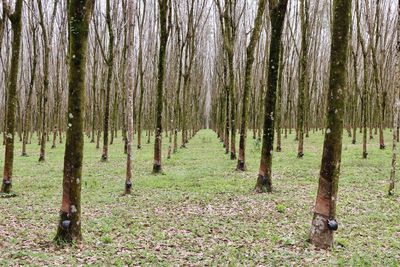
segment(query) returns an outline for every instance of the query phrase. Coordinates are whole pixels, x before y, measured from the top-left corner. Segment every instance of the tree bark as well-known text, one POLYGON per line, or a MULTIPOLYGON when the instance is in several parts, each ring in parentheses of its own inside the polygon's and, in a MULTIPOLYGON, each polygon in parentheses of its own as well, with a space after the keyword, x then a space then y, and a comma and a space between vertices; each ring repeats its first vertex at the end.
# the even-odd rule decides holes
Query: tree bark
POLYGON ((333 244, 333 232, 337 230, 336 213, 336 209, 338 186, 340 170, 342 147, 344 101, 347 87, 346 76, 348 64, 347 52, 349 40, 349 29, 351 21, 351 1, 347 0, 334 0, 332 39, 331 50, 330 75, 328 97, 327 101, 328 105, 327 122, 321 167, 320 172, 319 184, 314 213, 310 234, 310 242, 319 248, 330 248, 333 244))
POLYGON ((110 0, 106 0, 106 20, 109 36, 108 56, 106 60, 108 69, 107 78, 105 102, 104 119, 104 123, 103 128, 104 126, 103 141, 103 150, 101 158, 102 162, 108 161, 109 131, 110 107, 110 102, 111 84, 113 75, 114 55, 113 56, 114 50, 114 35, 112 27, 110 0))
MULTIPOLYGON (((398 135, 400 108, 400 83, 398 79, 395 85, 397 89, 397 95, 395 91, 395 98, 393 110, 393 127, 392 132, 393 136, 392 153, 392 160, 390 177, 388 195, 392 195, 395 187, 397 160, 398 149, 397 144, 399 136, 398 135)), ((396 70, 396 74, 399 79, 400 73, 400 16, 400 0, 399 1, 398 11, 397 26, 397 53, 396 70)))
POLYGON ((260 164, 259 173, 255 189, 255 191, 260 193, 265 192, 272 192, 272 156, 274 141, 274 122, 276 99, 276 92, 278 80, 278 73, 281 45, 281 39, 284 23, 288 0, 281 0, 279 1, 270 1, 270 12, 272 32, 271 36, 268 75, 268 84, 266 96, 264 102, 264 120, 261 157, 260 164))
POLYGON ((69 0, 68 12, 69 28, 69 82, 68 105, 68 125, 64 161, 63 193, 58 228, 55 241, 59 243, 71 243, 81 241, 82 237, 81 232, 81 197, 82 169, 84 138, 83 132, 84 130, 85 88, 86 64, 87 58, 88 38, 89 24, 95 0, 69 0))
POLYGON ((306 89, 308 92, 308 86, 307 82, 308 72, 307 68, 308 56, 308 43, 307 39, 308 31, 308 10, 306 0, 300 0, 300 9, 301 31, 301 47, 299 67, 299 77, 300 75, 299 84, 299 91, 297 113, 297 129, 298 145, 298 149, 297 158, 303 158, 304 154, 304 134, 305 130, 304 126, 305 116, 305 99, 306 89))
POLYGON ((236 169, 242 171, 246 170, 245 154, 246 146, 247 128, 248 112, 248 108, 249 96, 252 84, 252 71, 255 58, 254 57, 254 53, 256 45, 259 39, 263 19, 264 11, 266 6, 267 0, 260 0, 258 5, 258 9, 256 17, 254 23, 254 27, 246 53, 247 55, 245 74, 245 78, 243 91, 242 102, 242 107, 241 126, 240 130, 239 153, 239 157, 236 169))
POLYGON ((156 109, 156 131, 154 147, 154 156, 153 173, 162 173, 162 124, 163 100, 164 80, 165 75, 166 61, 166 54, 168 38, 169 33, 167 27, 168 0, 158 0, 159 5, 160 25, 160 38, 159 51, 158 74, 157 88, 156 109))
POLYGON ((133 78, 134 74, 133 59, 134 39, 133 30, 134 32, 133 15, 133 8, 134 0, 128 0, 128 14, 127 12, 128 19, 128 34, 127 36, 128 40, 127 55, 128 65, 127 72, 128 70, 127 79, 126 97, 127 117, 127 137, 126 148, 127 156, 126 173, 125 190, 125 194, 131 194, 133 172, 132 171, 132 152, 133 132, 134 128, 133 117, 133 85, 134 87, 133 78))
MULTIPOLYGON (((11 64, 9 82, 7 88, 6 116, 5 139, 5 152, 4 165, 3 180, 1 192, 9 194, 11 192, 12 184, 12 177, 14 157, 15 120, 15 113, 17 98, 17 81, 19 70, 19 64, 21 40, 22 16, 22 12, 23 0, 17 0, 15 4, 14 14, 7 13, 8 17, 11 22, 13 34, 12 43, 12 49, 11 64)), ((4 1, 3 3, 3 9, 5 8, 4 1)))

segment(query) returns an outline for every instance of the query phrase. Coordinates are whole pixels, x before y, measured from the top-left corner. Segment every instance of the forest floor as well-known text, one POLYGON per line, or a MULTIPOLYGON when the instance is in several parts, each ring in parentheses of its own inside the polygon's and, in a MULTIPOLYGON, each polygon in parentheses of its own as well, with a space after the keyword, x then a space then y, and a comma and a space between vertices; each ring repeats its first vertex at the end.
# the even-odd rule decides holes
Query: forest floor
MULTIPOLYGON (((361 144, 351 145, 351 139, 345 135, 343 149, 342 172, 339 188, 338 217, 339 225, 334 249, 330 251, 317 251, 307 241, 317 187, 323 137, 321 133, 313 134, 305 140, 305 158, 296 160, 296 145, 293 134, 283 141, 283 153, 274 153, 273 172, 274 193, 270 194, 256 194, 252 191, 257 177, 261 144, 248 136, 248 171, 244 173, 235 171, 236 161, 229 160, 214 132, 203 129, 190 142, 187 149, 182 149, 169 160, 164 158, 164 175, 151 175, 153 144, 145 144, 140 152, 135 149, 134 170, 134 187, 132 196, 121 196, 124 186, 125 158, 120 136, 110 148, 110 159, 108 163, 100 162, 101 151, 86 139, 82 196, 82 217, 83 243, 72 247, 61 248, 52 243, 55 234, 61 200, 63 156, 64 149, 62 144, 55 149, 47 148, 47 162, 37 163, 39 147, 35 144, 28 145, 30 157, 20 157, 20 143, 16 145, 14 189, 18 196, 14 198, 0 199, 0 265, 6 266, 29 265, 168 265, 214 265, 329 266, 398 266, 400 258, 400 183, 397 187, 393 197, 386 197, 391 157, 391 140, 389 130, 387 134, 387 150, 379 150, 376 136, 369 146, 369 160, 361 159, 361 144)), ((4 157, 4 147, 0 146, 0 165, 2 169, 4 157)), ((168 139, 164 138, 165 152, 168 139)))

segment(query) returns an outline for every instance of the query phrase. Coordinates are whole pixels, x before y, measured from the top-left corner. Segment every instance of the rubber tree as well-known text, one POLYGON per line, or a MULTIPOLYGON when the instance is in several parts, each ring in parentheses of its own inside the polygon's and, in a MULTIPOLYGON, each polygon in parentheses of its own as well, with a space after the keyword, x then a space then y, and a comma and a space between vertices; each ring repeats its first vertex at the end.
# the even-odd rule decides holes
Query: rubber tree
MULTIPOLYGON (((143 99, 145 90, 144 77, 145 72, 143 64, 143 45, 144 35, 143 33, 144 29, 144 25, 146 14, 146 0, 143 0, 142 13, 139 18, 139 14, 137 15, 138 25, 139 44, 138 53, 138 66, 139 84, 140 88, 139 99, 138 116, 137 123, 137 148, 141 150, 142 144, 142 133, 143 113, 142 115, 143 107, 143 99)), ((138 2, 142 4, 142 1, 138 2)))
POLYGON ((256 46, 260 36, 261 31, 264 12, 266 6, 267 0, 260 0, 258 6, 257 14, 254 21, 254 28, 248 45, 246 51, 246 57, 245 77, 242 100, 241 126, 240 129, 239 155, 237 166, 237 170, 245 171, 246 169, 245 157, 246 143, 247 130, 248 116, 248 107, 250 91, 251 90, 253 77, 252 76, 253 66, 255 59, 254 54, 256 46))
POLYGON ((162 149, 162 123, 163 101, 164 82, 165 78, 166 60, 166 53, 169 34, 169 30, 167 26, 167 18, 169 6, 169 0, 158 0, 159 6, 159 16, 160 38, 159 48, 158 71, 157 87, 156 106, 156 130, 154 148, 154 156, 153 173, 162 173, 162 155, 161 157, 162 149))
MULTIPOLYGON (((392 147, 392 159, 390 176, 389 189, 388 191, 389 195, 393 195, 393 191, 395 187, 396 174, 397 164, 398 145, 397 144, 398 132, 397 134, 398 121, 400 110, 400 97, 397 96, 397 98, 394 102, 393 113, 394 114, 393 121, 393 126, 392 133, 393 137, 392 142, 393 142, 392 147)), ((399 88, 398 84, 396 88, 399 88)))
POLYGON ((69 243, 78 242, 82 239, 81 228, 81 195, 82 173, 83 154, 84 138, 84 124, 86 89, 86 67, 88 44, 88 36, 90 19, 94 8, 95 0, 69 0, 68 10, 69 36, 69 72, 68 81, 69 85, 68 96, 68 124, 64 160, 63 191, 59 222, 55 241, 59 243, 69 243))
MULTIPOLYGON (((393 141, 392 148, 392 160, 390 177, 388 195, 392 195, 395 187, 396 173, 397 164, 398 144, 397 146, 398 138, 398 132, 397 130, 399 126, 400 102, 400 83, 398 78, 395 85, 397 89, 397 95, 395 92, 395 98, 393 110, 393 127, 392 132, 393 136, 392 143, 393 141)), ((396 70, 396 74, 399 79, 400 73, 400 16, 399 18, 400 12, 400 0, 399 3, 398 9, 397 26, 397 53, 396 70)))
POLYGON ((271 24, 271 39, 269 53, 268 76, 268 80, 266 96, 264 100, 264 116, 263 131, 261 156, 258 179, 256 184, 255 191, 260 193, 265 192, 272 192, 272 157, 274 141, 274 122, 276 99, 276 94, 278 79, 279 66, 281 43, 281 39, 284 26, 284 23, 288 0, 277 0, 273 1, 269 1, 271 24))
MULTIPOLYGON (((45 155, 47 136, 47 107, 49 88, 49 70, 50 50, 50 46, 51 38, 52 34, 49 33, 48 28, 46 28, 46 24, 44 16, 44 12, 42 4, 42 0, 37 1, 39 13, 39 23, 41 30, 42 34, 43 46, 43 77, 42 100, 42 108, 41 112, 42 126, 42 132, 40 145, 40 149, 39 162, 45 161, 45 155)), ((58 0, 55 0, 52 15, 49 28, 51 29, 53 28, 56 11, 58 0)))
POLYGON ((96 35, 100 49, 102 53, 103 58, 106 63, 107 67, 107 76, 105 96, 104 111, 104 120, 103 125, 104 129, 103 138, 103 149, 101 159, 103 162, 108 161, 109 132, 110 110, 110 104, 111 84, 113 76, 114 56, 114 34, 112 26, 111 9, 110 0, 106 0, 106 21, 109 38, 108 39, 109 43, 108 44, 108 55, 105 54, 105 51, 100 40, 99 33, 95 24, 96 35))
POLYGON ((367 60, 369 52, 369 49, 368 49, 361 31, 361 13, 359 5, 359 1, 356 1, 356 5, 355 10, 356 8, 357 26, 357 39, 361 49, 363 61, 363 89, 361 97, 361 105, 362 121, 363 137, 363 141, 362 148, 363 146, 363 151, 362 155, 365 160, 368 156, 367 147, 367 134, 368 112, 368 97, 369 93, 368 84, 368 64, 367 60))
POLYGON ((304 149, 305 115, 305 98, 306 90, 308 90, 307 78, 308 78, 307 64, 308 58, 308 42, 307 38, 308 32, 308 0, 301 0, 300 3, 301 39, 300 59, 299 66, 300 67, 299 72, 300 77, 299 80, 298 107, 297 105, 297 126, 298 146, 298 150, 297 157, 301 159, 304 155, 304 149))
POLYGON ((338 186, 341 162, 342 146, 344 106, 347 84, 348 53, 349 31, 351 20, 351 0, 333 0, 333 20, 332 37, 330 63, 330 71, 328 97, 327 101, 328 109, 326 120, 327 122, 320 173, 318 190, 310 234, 310 242, 319 248, 330 248, 333 244, 333 232, 338 229, 338 224, 336 220, 336 210, 338 186))
POLYGON ((133 10, 134 0, 128 0, 127 8, 128 8, 127 16, 128 16, 127 22, 128 24, 128 32, 127 39, 128 37, 127 58, 128 62, 127 75, 126 101, 127 113, 127 131, 126 148, 127 156, 126 173, 125 190, 125 194, 130 194, 132 186, 132 178, 133 174, 132 169, 132 147, 134 126, 133 117, 133 89, 134 85, 133 80, 134 72, 133 57, 134 41, 134 37, 133 33, 134 29, 133 10))
POLYGON ((10 20, 13 34, 12 41, 12 49, 10 73, 7 89, 6 115, 5 136, 5 152, 4 163, 3 180, 1 190, 4 193, 10 193, 12 186, 12 179, 14 156, 15 121, 17 98, 17 80, 20 69, 19 65, 22 27, 22 15, 23 0, 16 0, 15 5, 14 12, 11 12, 10 9, 5 0, 3 0, 3 10, 9 20, 10 20))
POLYGON ((29 86, 25 108, 26 111, 23 124, 24 126, 22 145, 22 151, 21 156, 27 156, 26 147, 28 140, 31 121, 30 119, 32 99, 36 77, 36 72, 38 60, 37 41, 37 27, 35 26, 32 18, 33 14, 29 18, 30 30, 32 34, 32 52, 30 55, 31 74, 30 79, 29 86))
POLYGON ((230 156, 231 160, 236 160, 236 112, 236 92, 234 58, 235 51, 234 51, 237 33, 237 21, 239 21, 241 16, 235 17, 235 10, 237 6, 237 0, 226 0, 222 8, 221 0, 216 0, 216 5, 218 9, 221 28, 225 55, 224 62, 224 76, 226 92, 226 122, 225 143, 226 153, 228 154, 230 149, 230 156), (229 139, 229 132, 230 134, 230 142, 229 139))

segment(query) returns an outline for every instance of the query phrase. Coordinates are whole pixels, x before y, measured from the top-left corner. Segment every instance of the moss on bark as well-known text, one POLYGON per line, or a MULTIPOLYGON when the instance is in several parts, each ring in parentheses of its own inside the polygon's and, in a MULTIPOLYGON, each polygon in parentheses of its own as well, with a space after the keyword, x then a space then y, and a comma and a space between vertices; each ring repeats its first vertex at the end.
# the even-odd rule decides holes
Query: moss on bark
POLYGON ((68 104, 68 125, 64 161, 63 192, 61 209, 57 233, 55 239, 59 243, 69 243, 78 242, 82 239, 81 230, 81 197, 82 169, 84 138, 83 133, 84 131, 85 83, 89 24, 95 0, 70 0, 68 8, 69 32, 69 81, 68 104))
POLYGON ((327 101, 328 105, 327 122, 320 174, 318 190, 314 214, 310 234, 310 242, 319 248, 330 248, 333 243, 333 230, 328 227, 329 220, 334 220, 336 216, 336 205, 341 161, 342 145, 344 105, 345 96, 347 90, 346 75, 348 64, 347 52, 349 39, 349 31, 351 12, 351 1, 347 0, 335 0, 333 12, 333 29, 331 49, 330 75, 328 97, 327 101))

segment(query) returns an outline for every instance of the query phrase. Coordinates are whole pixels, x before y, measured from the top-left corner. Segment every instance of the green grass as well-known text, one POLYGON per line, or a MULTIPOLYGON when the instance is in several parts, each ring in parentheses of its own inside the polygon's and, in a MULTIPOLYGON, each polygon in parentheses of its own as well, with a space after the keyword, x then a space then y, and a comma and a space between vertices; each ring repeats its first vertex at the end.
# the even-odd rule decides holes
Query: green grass
MULTIPOLYGON (((53 244, 61 201, 63 154, 64 149, 61 144, 55 149, 47 148, 46 163, 37 163, 39 146, 32 144, 28 146, 29 157, 20 157, 20 142, 16 146, 13 189, 19 195, 15 198, 0 199, 0 265, 8 266, 23 265, 117 265, 231 265, 314 266, 398 266, 400 259, 400 186, 396 187, 395 196, 390 198, 386 196, 391 157, 390 133, 386 132, 388 149, 379 151, 377 138, 371 141, 369 147, 369 160, 361 159, 361 144, 352 145, 350 138, 344 136, 342 174, 340 181, 338 215, 339 229, 335 237, 336 243, 333 251, 317 251, 306 241, 310 225, 317 187, 323 137, 321 133, 312 134, 305 142, 305 159, 296 159, 296 145, 293 134, 283 141, 283 153, 274 152, 273 174, 274 193, 270 194, 254 194, 252 190, 257 176, 260 144, 249 138, 247 159, 248 171, 244 173, 234 171, 237 162, 229 160, 215 134, 208 130, 202 130, 189 144, 187 149, 182 149, 169 160, 165 159, 168 138, 164 138, 164 175, 151 175, 153 144, 145 144, 141 151, 134 150, 134 186, 132 196, 122 196, 124 185, 125 158, 120 137, 110 148, 110 159, 108 163, 100 162, 101 151, 86 139, 83 171, 82 206, 83 244, 72 247, 60 248, 53 244)), ((0 145, 0 165, 3 166, 4 147, 0 145)))

